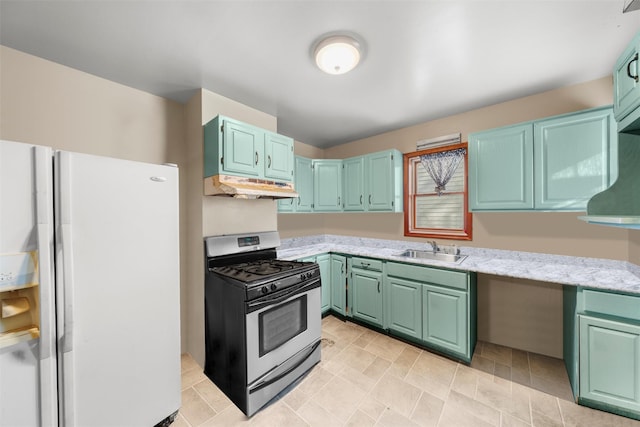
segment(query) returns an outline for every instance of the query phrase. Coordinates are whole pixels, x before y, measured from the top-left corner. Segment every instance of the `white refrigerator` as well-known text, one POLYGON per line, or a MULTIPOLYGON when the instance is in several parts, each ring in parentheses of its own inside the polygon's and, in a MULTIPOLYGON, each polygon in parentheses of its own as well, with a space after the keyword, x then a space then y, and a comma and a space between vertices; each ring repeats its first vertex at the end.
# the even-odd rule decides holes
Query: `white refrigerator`
POLYGON ((50 148, 0 140, 0 426, 142 426, 169 425, 180 405, 178 169, 169 165, 157 165, 55 150, 50 148))

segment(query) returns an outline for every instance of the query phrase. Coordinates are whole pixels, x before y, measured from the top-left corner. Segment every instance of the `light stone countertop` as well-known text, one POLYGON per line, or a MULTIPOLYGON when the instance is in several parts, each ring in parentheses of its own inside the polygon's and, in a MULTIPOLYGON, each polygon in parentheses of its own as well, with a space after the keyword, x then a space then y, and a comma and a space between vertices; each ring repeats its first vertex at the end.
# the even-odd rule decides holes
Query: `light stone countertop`
POLYGON ((282 259, 296 259, 331 252, 359 256, 466 271, 569 285, 640 294, 640 266, 624 261, 511 251, 460 246, 461 254, 468 257, 460 263, 456 263, 401 257, 400 253, 407 249, 430 249, 430 245, 416 242, 376 239, 334 235, 318 235, 295 238, 283 239, 278 250, 278 257, 282 259))

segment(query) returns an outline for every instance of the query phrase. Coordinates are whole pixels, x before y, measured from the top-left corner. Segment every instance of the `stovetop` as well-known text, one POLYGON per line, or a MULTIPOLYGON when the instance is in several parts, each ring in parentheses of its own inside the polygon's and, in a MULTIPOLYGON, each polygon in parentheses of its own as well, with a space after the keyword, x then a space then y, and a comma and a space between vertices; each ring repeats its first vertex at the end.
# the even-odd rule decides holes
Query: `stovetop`
POLYGON ((223 266, 215 267, 210 270, 216 273, 242 282, 250 286, 255 283, 276 280, 282 277, 300 275, 310 269, 314 268, 314 263, 273 259, 264 259, 223 266))

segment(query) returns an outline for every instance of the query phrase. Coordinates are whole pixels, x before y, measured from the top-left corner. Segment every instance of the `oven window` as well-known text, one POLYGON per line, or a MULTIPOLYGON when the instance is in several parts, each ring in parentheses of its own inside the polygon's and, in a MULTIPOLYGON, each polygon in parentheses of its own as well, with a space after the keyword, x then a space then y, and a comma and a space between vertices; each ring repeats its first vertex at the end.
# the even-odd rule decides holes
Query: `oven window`
POLYGON ((307 294, 259 314, 259 356, 261 357, 265 354, 280 346, 307 329, 307 294))

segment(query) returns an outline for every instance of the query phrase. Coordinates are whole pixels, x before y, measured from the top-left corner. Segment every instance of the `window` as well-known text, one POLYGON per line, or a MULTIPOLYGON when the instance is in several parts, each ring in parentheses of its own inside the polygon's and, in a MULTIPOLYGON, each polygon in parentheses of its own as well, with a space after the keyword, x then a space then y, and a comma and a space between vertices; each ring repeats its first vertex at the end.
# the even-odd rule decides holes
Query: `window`
POLYGON ((467 181, 467 143, 460 144, 450 145, 404 154, 404 198, 405 236, 451 239, 464 240, 472 240, 472 215, 468 212, 467 181))

